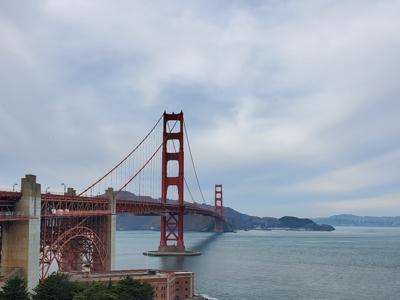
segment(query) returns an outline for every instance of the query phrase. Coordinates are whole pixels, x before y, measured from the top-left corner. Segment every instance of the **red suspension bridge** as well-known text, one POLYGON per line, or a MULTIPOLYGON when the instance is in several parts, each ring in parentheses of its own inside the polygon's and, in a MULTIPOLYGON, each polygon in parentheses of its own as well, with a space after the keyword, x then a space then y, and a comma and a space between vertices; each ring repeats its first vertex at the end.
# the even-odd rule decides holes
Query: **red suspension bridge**
POLYGON ((175 114, 164 113, 140 143, 112 168, 92 184, 79 193, 70 187, 64 194, 42 193, 40 185, 36 183, 36 176, 26 175, 21 182, 21 192, 0 191, 1 268, 21 268, 26 275, 30 287, 35 286, 39 278, 45 278, 53 268, 63 271, 79 271, 88 264, 93 271, 107 271, 113 269, 115 252, 116 214, 147 215, 160 215, 160 236, 159 253, 172 255, 186 253, 184 241, 184 214, 201 214, 215 219, 215 232, 223 232, 223 210, 222 185, 215 185, 215 197, 212 204, 206 204, 197 173, 182 112, 175 114), (189 151, 189 165, 192 172, 185 172, 185 145, 189 151), (194 181, 194 190, 190 183, 194 181), (201 203, 194 201, 200 199, 201 203))

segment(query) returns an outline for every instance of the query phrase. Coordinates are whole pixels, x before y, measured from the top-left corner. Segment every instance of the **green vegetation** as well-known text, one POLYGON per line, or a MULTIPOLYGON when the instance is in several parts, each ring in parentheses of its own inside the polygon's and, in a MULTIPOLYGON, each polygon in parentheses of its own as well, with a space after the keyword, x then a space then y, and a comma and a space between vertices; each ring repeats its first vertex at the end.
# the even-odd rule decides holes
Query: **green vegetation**
POLYGON ((30 296, 27 290, 27 285, 25 280, 17 276, 14 277, 6 281, 5 285, 4 285, 2 290, 0 293, 0 299, 3 300, 29 300, 30 296))
POLYGON ((74 300, 120 300, 120 299, 109 286, 107 286, 100 284, 95 284, 91 286, 90 286, 83 291, 76 295, 73 299, 74 300))
POLYGON ((80 284, 73 282, 69 281, 69 277, 67 275, 59 273, 54 273, 48 277, 44 280, 39 283, 39 284, 34 290, 33 300, 72 300, 75 295, 80 292, 84 289, 80 284))
POLYGON ((70 281, 67 275, 58 273, 54 273, 44 280, 35 288, 32 296, 27 292, 27 288, 25 280, 15 277, 7 281, 0 294, 0 300, 84 300, 153 300, 154 291, 151 285, 136 281, 128 277, 115 284, 110 283, 106 284, 97 283, 87 286, 74 282, 70 281))
POLYGON ((153 300, 154 291, 152 287, 148 284, 144 284, 134 280, 128 277, 123 280, 119 282, 115 285, 114 290, 115 294, 117 294, 120 300, 153 300))
POLYGON ((75 296, 72 300, 152 300, 154 295, 154 291, 152 287, 148 284, 143 284, 128 277, 113 285, 110 282, 108 285, 96 284, 89 287, 75 296))

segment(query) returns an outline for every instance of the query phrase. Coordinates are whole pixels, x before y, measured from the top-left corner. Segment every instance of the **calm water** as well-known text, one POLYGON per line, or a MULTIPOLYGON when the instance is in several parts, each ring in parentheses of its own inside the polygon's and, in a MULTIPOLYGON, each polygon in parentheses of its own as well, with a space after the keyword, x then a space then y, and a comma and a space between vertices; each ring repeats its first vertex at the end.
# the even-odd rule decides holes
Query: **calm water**
POLYGON ((206 233, 186 233, 185 239, 188 248, 199 250, 204 254, 198 257, 174 258, 176 257, 160 258, 143 256, 141 251, 155 249, 160 236, 157 232, 137 231, 117 232, 117 268, 122 269, 136 268, 179 269, 194 271, 196 278, 196 291, 222 300, 245 299, 386 299, 400 299, 400 229, 380 228, 350 228, 338 227, 335 232, 250 231, 217 235, 206 233))

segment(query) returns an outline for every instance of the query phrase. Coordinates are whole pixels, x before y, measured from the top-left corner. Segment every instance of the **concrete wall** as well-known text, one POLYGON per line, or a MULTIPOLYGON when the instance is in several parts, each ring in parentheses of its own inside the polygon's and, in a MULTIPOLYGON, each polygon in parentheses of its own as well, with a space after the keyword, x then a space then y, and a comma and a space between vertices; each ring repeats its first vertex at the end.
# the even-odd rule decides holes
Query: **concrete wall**
POLYGON ((11 222, 3 229, 2 246, 2 267, 11 268, 22 268, 25 276, 28 282, 28 288, 32 289, 38 284, 39 280, 40 232, 41 195, 41 185, 36 183, 36 176, 32 175, 27 175, 21 181, 21 188, 22 196, 16 207, 16 211, 24 213, 29 219, 24 221, 11 222))
POLYGON ((106 231, 106 240, 107 260, 106 271, 110 271, 115 269, 115 254, 116 232, 116 201, 113 189, 109 188, 106 192, 106 195, 109 200, 109 209, 111 209, 112 214, 109 216, 107 216, 106 231))

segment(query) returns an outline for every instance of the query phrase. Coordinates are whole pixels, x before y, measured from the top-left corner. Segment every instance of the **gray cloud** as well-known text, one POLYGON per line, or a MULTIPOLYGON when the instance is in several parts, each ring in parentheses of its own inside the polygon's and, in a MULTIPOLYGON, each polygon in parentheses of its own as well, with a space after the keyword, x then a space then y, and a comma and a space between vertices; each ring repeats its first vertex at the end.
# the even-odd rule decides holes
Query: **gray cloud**
POLYGON ((89 1, 72 3, 68 1, 42 1, 31 6, 28 1, 23 9, 12 0, 0 3, 0 137, 3 142, 0 152, 0 186, 8 187, 26 172, 37 173, 42 184, 58 187, 62 180, 81 188, 98 176, 136 144, 164 109, 185 112, 194 153, 207 197, 212 197, 212 185, 217 182, 224 183, 226 204, 249 213, 267 215, 327 215, 350 209, 355 213, 374 213, 373 199, 385 199, 376 214, 395 214, 393 204, 399 192, 399 173, 396 169, 399 149, 399 84, 400 21, 396 14, 400 7, 399 1, 250 1, 245 3, 233 1, 171 2, 166 4, 131 1, 89 1))

